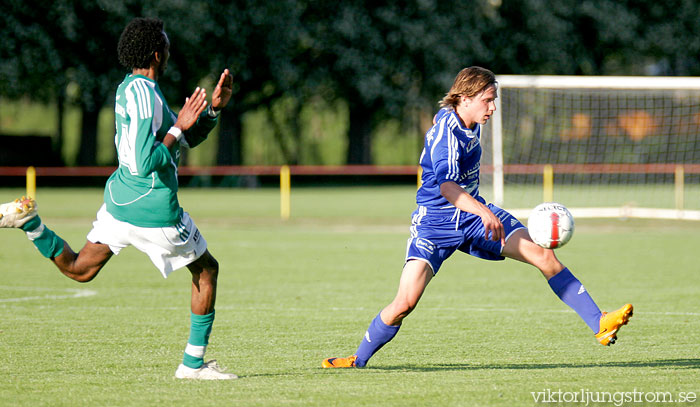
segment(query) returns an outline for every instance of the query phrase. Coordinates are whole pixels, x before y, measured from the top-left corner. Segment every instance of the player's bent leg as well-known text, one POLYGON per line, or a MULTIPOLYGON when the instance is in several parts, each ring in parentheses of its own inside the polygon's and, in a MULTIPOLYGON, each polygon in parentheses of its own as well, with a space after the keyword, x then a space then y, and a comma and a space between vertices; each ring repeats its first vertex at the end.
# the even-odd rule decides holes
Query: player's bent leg
POLYGON ((370 358, 396 335, 404 318, 415 308, 426 287, 433 275, 432 270, 426 262, 419 260, 409 260, 404 267, 395 299, 376 316, 370 324, 355 354, 344 358, 327 358, 322 363, 322 367, 329 368, 364 367, 370 358))
POLYGON ((230 373, 225 373, 214 360, 205 363, 203 358, 207 348, 215 317, 215 309, 216 291, 219 266, 217 260, 207 251, 187 267, 192 275, 191 322, 190 334, 183 357, 183 361, 178 367, 175 373, 175 377, 181 379, 220 380, 236 379, 237 375, 230 373))
POLYGON ((51 259, 54 263, 64 275, 78 282, 88 282, 94 279, 100 271, 113 255, 113 253, 107 244, 95 243, 88 241, 78 253, 75 253, 67 243, 63 241, 63 248, 61 253, 51 259))
POLYGON ((551 289, 560 299, 577 313, 595 334, 599 328, 599 323, 602 313, 582 284, 556 257, 553 250, 543 248, 532 242, 526 229, 518 229, 507 241, 502 253, 503 255, 532 265, 538 268, 547 280, 551 289))
POLYGON ((598 307, 586 289, 580 282, 556 257, 553 250, 540 247, 532 242, 526 229, 521 229, 513 233, 503 249, 503 255, 532 265, 538 268, 547 279, 551 288, 557 296, 580 316, 593 332, 597 340, 604 345, 614 344, 617 338, 616 334, 620 327, 628 323, 629 319, 632 315, 633 308, 631 304, 627 304, 616 311, 607 314, 600 311, 598 307))
POLYGON ((41 254, 52 261, 64 275, 74 280, 81 282, 91 281, 113 254, 107 245, 88 242, 79 253, 73 252, 69 245, 42 223, 37 211, 39 205, 31 198, 23 197, 12 202, 0 205, 0 227, 7 228, 19 228, 23 230, 41 254))
POLYGON ((216 298, 216 290, 219 267, 217 260, 207 251, 187 267, 192 275, 192 292, 191 305, 193 313, 201 315, 211 313, 214 309, 216 298))
POLYGON ((425 289, 433 276, 432 270, 427 262, 420 260, 410 260, 405 265, 400 279, 398 291, 393 301, 386 307, 380 313, 382 321, 388 325, 400 325, 403 319, 411 313, 417 305, 425 289))
POLYGON ((543 248, 532 242, 526 228, 515 230, 507 240, 502 252, 503 256, 523 262, 534 266, 539 269, 546 278, 549 279, 564 269, 564 265, 557 259, 553 250, 543 248))

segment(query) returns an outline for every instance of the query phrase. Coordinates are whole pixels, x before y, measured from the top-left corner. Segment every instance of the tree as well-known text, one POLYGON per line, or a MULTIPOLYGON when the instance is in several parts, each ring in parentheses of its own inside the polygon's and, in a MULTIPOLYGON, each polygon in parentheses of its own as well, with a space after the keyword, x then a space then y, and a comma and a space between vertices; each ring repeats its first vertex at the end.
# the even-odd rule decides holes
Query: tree
POLYGON ((11 97, 26 95, 37 101, 56 101, 59 109, 59 140, 62 132, 61 122, 66 86, 71 82, 77 84, 79 90, 75 102, 81 107, 82 115, 80 145, 77 160, 78 165, 94 165, 96 161, 97 120, 100 110, 104 105, 119 75, 115 57, 116 39, 123 22, 124 9, 110 1, 82 2, 59 0, 51 2, 37 2, 29 7, 26 3, 16 1, 9 4, 2 17, 5 21, 3 37, 7 39, 0 48, 2 73, 0 79, 3 84, 2 94, 11 97))
POLYGON ((566 2, 531 0, 509 0, 495 7, 495 34, 488 39, 489 48, 494 49, 493 70, 502 74, 629 75, 661 74, 670 75, 696 75, 700 73, 700 63, 697 58, 700 48, 700 39, 697 18, 700 13, 700 5, 692 0, 675 0, 663 3, 650 0, 590 0, 579 2, 566 2))
POLYGON ((76 161, 77 165, 95 165, 97 154, 97 128, 99 114, 102 108, 111 97, 123 71, 119 67, 116 55, 116 45, 128 11, 119 3, 107 1, 85 2, 76 2, 67 0, 53 1, 46 16, 52 31, 56 33, 54 46, 57 52, 61 54, 65 62, 64 73, 67 81, 77 84, 79 91, 75 101, 81 109, 82 114, 81 125, 80 144, 76 161))
POLYGON ((491 54, 485 45, 484 38, 490 27, 487 3, 482 1, 471 2, 469 9, 434 0, 384 1, 355 1, 336 3, 312 1, 303 18, 313 44, 309 51, 312 81, 329 89, 331 95, 347 100, 350 109, 347 160, 348 164, 365 164, 371 161, 371 133, 377 122, 387 117, 399 118, 418 109, 434 109, 437 101, 445 91, 460 68, 473 64, 488 62, 491 54))
POLYGON ((65 57, 56 49, 55 40, 58 36, 54 26, 47 20, 48 4, 42 3, 30 9, 21 1, 13 1, 6 4, 0 17, 0 34, 4 40, 0 44, 0 95, 11 98, 17 98, 27 95, 32 99, 48 103, 56 101, 59 118, 56 141, 53 146, 60 151, 63 137, 62 130, 62 115, 65 99, 65 88, 67 81, 65 74, 65 57))
POLYGON ((168 72, 161 80, 168 101, 183 100, 199 82, 212 82, 225 66, 234 74, 235 92, 232 103, 222 112, 217 160, 218 164, 242 164, 242 118, 246 112, 261 108, 267 109, 275 132, 295 135, 279 139, 287 161, 295 162, 299 155, 299 109, 312 98, 343 99, 350 108, 347 163, 369 163, 371 159, 371 136, 376 124, 388 118, 403 119, 420 111, 431 115, 457 72, 463 67, 480 64, 499 74, 514 73, 541 74, 643 74, 647 72, 680 75, 700 75, 700 32, 696 21, 700 7, 694 0, 672 0, 663 4, 650 0, 586 0, 578 3, 534 0, 480 0, 459 4, 429 0, 372 1, 352 0, 336 3, 317 0, 280 0, 272 2, 249 0, 172 0, 111 2, 107 0, 36 2, 4 1, 0 22, 0 95, 12 97, 27 95, 35 100, 54 101, 62 108, 67 83, 77 83, 79 91, 74 101, 84 111, 78 164, 94 164, 98 113, 109 102, 124 72, 117 62, 116 45, 121 30, 133 16, 155 16, 164 20, 173 45, 168 72), (272 105, 289 110, 287 115, 272 114, 272 105))
POLYGON ((629 0, 628 8, 640 16, 644 26, 635 40, 639 50, 647 59, 647 64, 651 63, 650 74, 692 76, 700 75, 700 29, 698 25, 698 16, 700 16, 700 3, 693 0, 672 0, 662 3, 647 0, 634 2, 629 0))
POLYGON ((228 67, 234 78, 234 92, 232 101, 221 114, 217 163, 221 165, 242 164, 243 139, 242 134, 242 118, 245 113, 261 106, 268 106, 275 100, 281 97, 290 86, 285 80, 288 71, 278 66, 286 51, 281 44, 289 42, 287 25, 297 1, 259 2, 252 0, 214 0, 205 2, 185 3, 165 9, 158 10, 168 24, 179 26, 196 26, 196 30, 179 30, 172 34, 179 42, 171 57, 175 65, 175 72, 169 72, 177 80, 182 79, 180 84, 190 86, 192 77, 197 81, 208 75, 213 82, 224 68, 228 67))

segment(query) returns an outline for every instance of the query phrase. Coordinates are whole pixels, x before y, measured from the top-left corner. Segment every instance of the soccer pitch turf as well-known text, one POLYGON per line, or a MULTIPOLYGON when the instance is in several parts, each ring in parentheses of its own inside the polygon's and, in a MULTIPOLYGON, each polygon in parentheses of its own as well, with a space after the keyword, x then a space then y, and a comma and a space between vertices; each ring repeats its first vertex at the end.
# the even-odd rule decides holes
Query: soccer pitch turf
MULTIPOLYGON (((0 230, 0 265, 4 279, 0 287, 0 341, 4 354, 0 362, 0 406, 156 406, 183 405, 232 406, 327 405, 412 406, 501 406, 534 405, 538 393, 549 392, 566 404, 576 392, 640 395, 643 400, 700 395, 700 269, 697 252, 700 243, 700 223, 640 220, 578 220, 573 241, 556 253, 583 283, 602 309, 612 310, 630 301, 636 313, 612 347, 599 346, 587 326, 553 294, 538 270, 515 261, 487 262, 458 253, 446 262, 394 340, 376 354, 366 369, 321 369, 324 357, 352 355, 373 316, 394 297, 402 265, 415 188, 408 187, 300 188, 292 190, 292 220, 279 220, 279 191, 274 189, 182 189, 179 200, 200 228, 221 267, 214 328, 206 355, 240 376, 240 380, 217 382, 177 381, 172 375, 180 362, 189 331, 190 272, 183 268, 164 280, 145 255, 130 247, 112 259, 93 282, 81 285, 61 275, 17 230, 0 230)), ((103 197, 100 189, 38 189, 39 211, 45 223, 77 249, 81 247, 103 197)), ((0 203, 23 193, 17 189, 0 189, 0 203)), ((619 405, 612 402, 591 405, 619 405)))

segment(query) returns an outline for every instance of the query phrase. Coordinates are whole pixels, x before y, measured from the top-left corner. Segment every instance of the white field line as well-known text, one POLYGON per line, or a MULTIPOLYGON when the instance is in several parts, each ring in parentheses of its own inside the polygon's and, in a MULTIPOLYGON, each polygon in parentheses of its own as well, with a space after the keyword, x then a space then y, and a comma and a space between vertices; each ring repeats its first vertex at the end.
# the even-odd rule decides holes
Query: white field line
POLYGON ((87 297, 97 295, 96 291, 85 289, 64 289, 60 290, 47 288, 35 287, 16 287, 0 286, 0 289, 17 290, 42 291, 48 291, 52 292, 59 291, 67 292, 69 294, 54 294, 36 295, 19 297, 9 298, 0 298, 0 303, 9 303, 39 300, 59 300, 66 299, 87 297))

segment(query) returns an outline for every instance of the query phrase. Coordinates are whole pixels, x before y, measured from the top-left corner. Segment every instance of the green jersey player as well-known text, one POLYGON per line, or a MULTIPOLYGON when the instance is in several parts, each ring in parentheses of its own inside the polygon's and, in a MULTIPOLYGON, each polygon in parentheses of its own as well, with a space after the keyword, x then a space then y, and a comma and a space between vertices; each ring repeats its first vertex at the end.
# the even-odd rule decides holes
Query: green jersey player
POLYGON ((115 104, 116 144, 119 166, 106 183, 103 204, 98 213, 85 245, 78 253, 41 222, 34 199, 24 198, 0 206, 0 227, 20 227, 41 253, 55 264, 63 274, 79 282, 91 281, 113 255, 130 245, 144 252, 165 277, 174 270, 186 266, 192 273, 191 328, 182 363, 175 372, 176 378, 205 379, 235 379, 236 375, 223 372, 214 361, 204 362, 204 355, 213 323, 218 269, 218 263, 208 250, 205 240, 188 214, 180 207, 177 196, 178 185, 177 172, 181 146, 193 147, 201 143, 215 126, 219 112, 227 105, 232 93, 232 77, 227 69, 221 74, 212 96, 211 104, 206 103, 206 90, 197 87, 177 115, 169 108, 158 85, 158 79, 164 73, 169 57, 169 40, 159 19, 136 18, 129 23, 122 33, 118 45, 119 62, 130 71, 117 89, 115 104))

